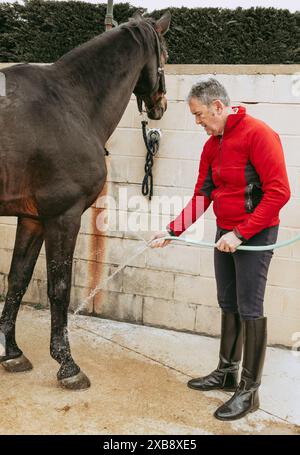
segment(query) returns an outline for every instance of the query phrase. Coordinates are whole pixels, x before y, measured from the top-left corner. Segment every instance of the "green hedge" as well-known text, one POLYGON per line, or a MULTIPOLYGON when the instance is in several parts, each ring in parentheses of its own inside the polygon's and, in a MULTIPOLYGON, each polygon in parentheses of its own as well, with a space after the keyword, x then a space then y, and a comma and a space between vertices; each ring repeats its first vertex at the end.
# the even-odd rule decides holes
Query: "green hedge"
MULTIPOLYGON (((287 10, 279 10, 272 8, 254 8, 246 9, 238 8, 234 10, 215 8, 170 8, 172 15, 171 29, 166 36, 170 58, 168 63, 185 64, 281 64, 300 63, 300 12, 292 13, 287 10)), ((0 4, 0 62, 53 62, 69 50, 104 31, 104 21, 106 10, 106 3, 96 4, 69 1, 61 2, 38 0, 28 0, 24 5, 4 3, 0 4)), ((114 18, 119 23, 126 22, 136 9, 128 3, 114 5, 114 18)), ((160 17, 165 10, 152 12, 153 17, 160 17)))

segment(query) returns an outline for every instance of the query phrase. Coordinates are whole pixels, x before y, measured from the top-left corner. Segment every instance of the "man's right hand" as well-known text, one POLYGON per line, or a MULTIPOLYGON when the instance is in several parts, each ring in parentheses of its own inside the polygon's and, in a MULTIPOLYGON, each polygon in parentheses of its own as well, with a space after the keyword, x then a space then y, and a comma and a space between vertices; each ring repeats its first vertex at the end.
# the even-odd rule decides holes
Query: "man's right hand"
POLYGON ((163 231, 157 233, 152 237, 148 243, 151 248, 161 248, 166 246, 172 241, 170 240, 166 240, 163 238, 170 235, 167 231, 163 231))

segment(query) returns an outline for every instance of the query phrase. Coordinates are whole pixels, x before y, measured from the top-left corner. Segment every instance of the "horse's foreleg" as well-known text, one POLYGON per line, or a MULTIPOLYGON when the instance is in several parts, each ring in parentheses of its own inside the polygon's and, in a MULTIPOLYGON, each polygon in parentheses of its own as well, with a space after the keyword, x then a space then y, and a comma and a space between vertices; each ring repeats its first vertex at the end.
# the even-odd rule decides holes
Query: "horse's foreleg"
POLYGON ((0 361, 6 370, 12 372, 17 372, 26 371, 32 369, 32 365, 22 353, 17 344, 15 338, 15 328, 16 320, 21 301, 31 279, 35 264, 43 242, 43 227, 39 221, 23 218, 19 218, 13 255, 11 266, 8 278, 8 290, 3 311, 0 320, 0 332, 4 341, 4 355, 0 356, 0 361))
POLYGON ((60 384, 66 388, 73 389, 82 389, 90 387, 90 382, 74 361, 72 357, 68 338, 67 321, 67 315, 70 297, 73 255, 77 237, 80 226, 80 215, 64 215, 57 218, 49 220, 45 222, 45 241, 47 261, 48 289, 48 294, 51 306, 51 336, 50 351, 51 355, 61 366, 57 376, 60 384))

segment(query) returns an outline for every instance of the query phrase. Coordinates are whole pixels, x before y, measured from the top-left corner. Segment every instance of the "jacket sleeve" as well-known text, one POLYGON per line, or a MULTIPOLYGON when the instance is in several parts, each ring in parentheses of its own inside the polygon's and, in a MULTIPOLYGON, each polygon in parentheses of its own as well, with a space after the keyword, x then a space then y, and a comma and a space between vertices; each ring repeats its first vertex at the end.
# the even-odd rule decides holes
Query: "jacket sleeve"
POLYGON ((277 218, 280 210, 288 201, 290 197, 290 189, 281 141, 278 134, 268 127, 263 127, 250 133, 248 145, 249 146, 250 160, 259 175, 262 184, 263 196, 260 202, 247 220, 241 223, 234 228, 234 232, 242 239, 247 240, 257 233, 269 226, 272 219, 277 218))
POLYGON ((191 199, 182 211, 167 227, 167 229, 171 235, 178 236, 182 234, 189 227, 207 210, 211 202, 210 194, 215 187, 212 178, 212 172, 208 157, 207 149, 205 144, 201 157, 199 166, 198 177, 194 190, 194 193, 191 199))

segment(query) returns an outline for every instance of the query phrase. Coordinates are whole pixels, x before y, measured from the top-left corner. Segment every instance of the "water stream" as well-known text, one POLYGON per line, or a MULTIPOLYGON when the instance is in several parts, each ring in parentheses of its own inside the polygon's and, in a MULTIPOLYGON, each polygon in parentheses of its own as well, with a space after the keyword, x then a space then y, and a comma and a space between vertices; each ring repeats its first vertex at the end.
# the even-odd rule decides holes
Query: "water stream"
POLYGON ((89 303, 95 296, 98 293, 104 288, 105 288, 108 282, 109 282, 128 265, 137 257, 149 248, 149 244, 144 238, 139 235, 136 236, 140 239, 143 240, 143 244, 139 245, 137 249, 135 249, 134 253, 127 258, 125 262, 118 266, 116 270, 107 278, 99 283, 91 292, 89 296, 77 307, 72 316, 76 316, 79 312, 83 311, 87 307, 89 303))

